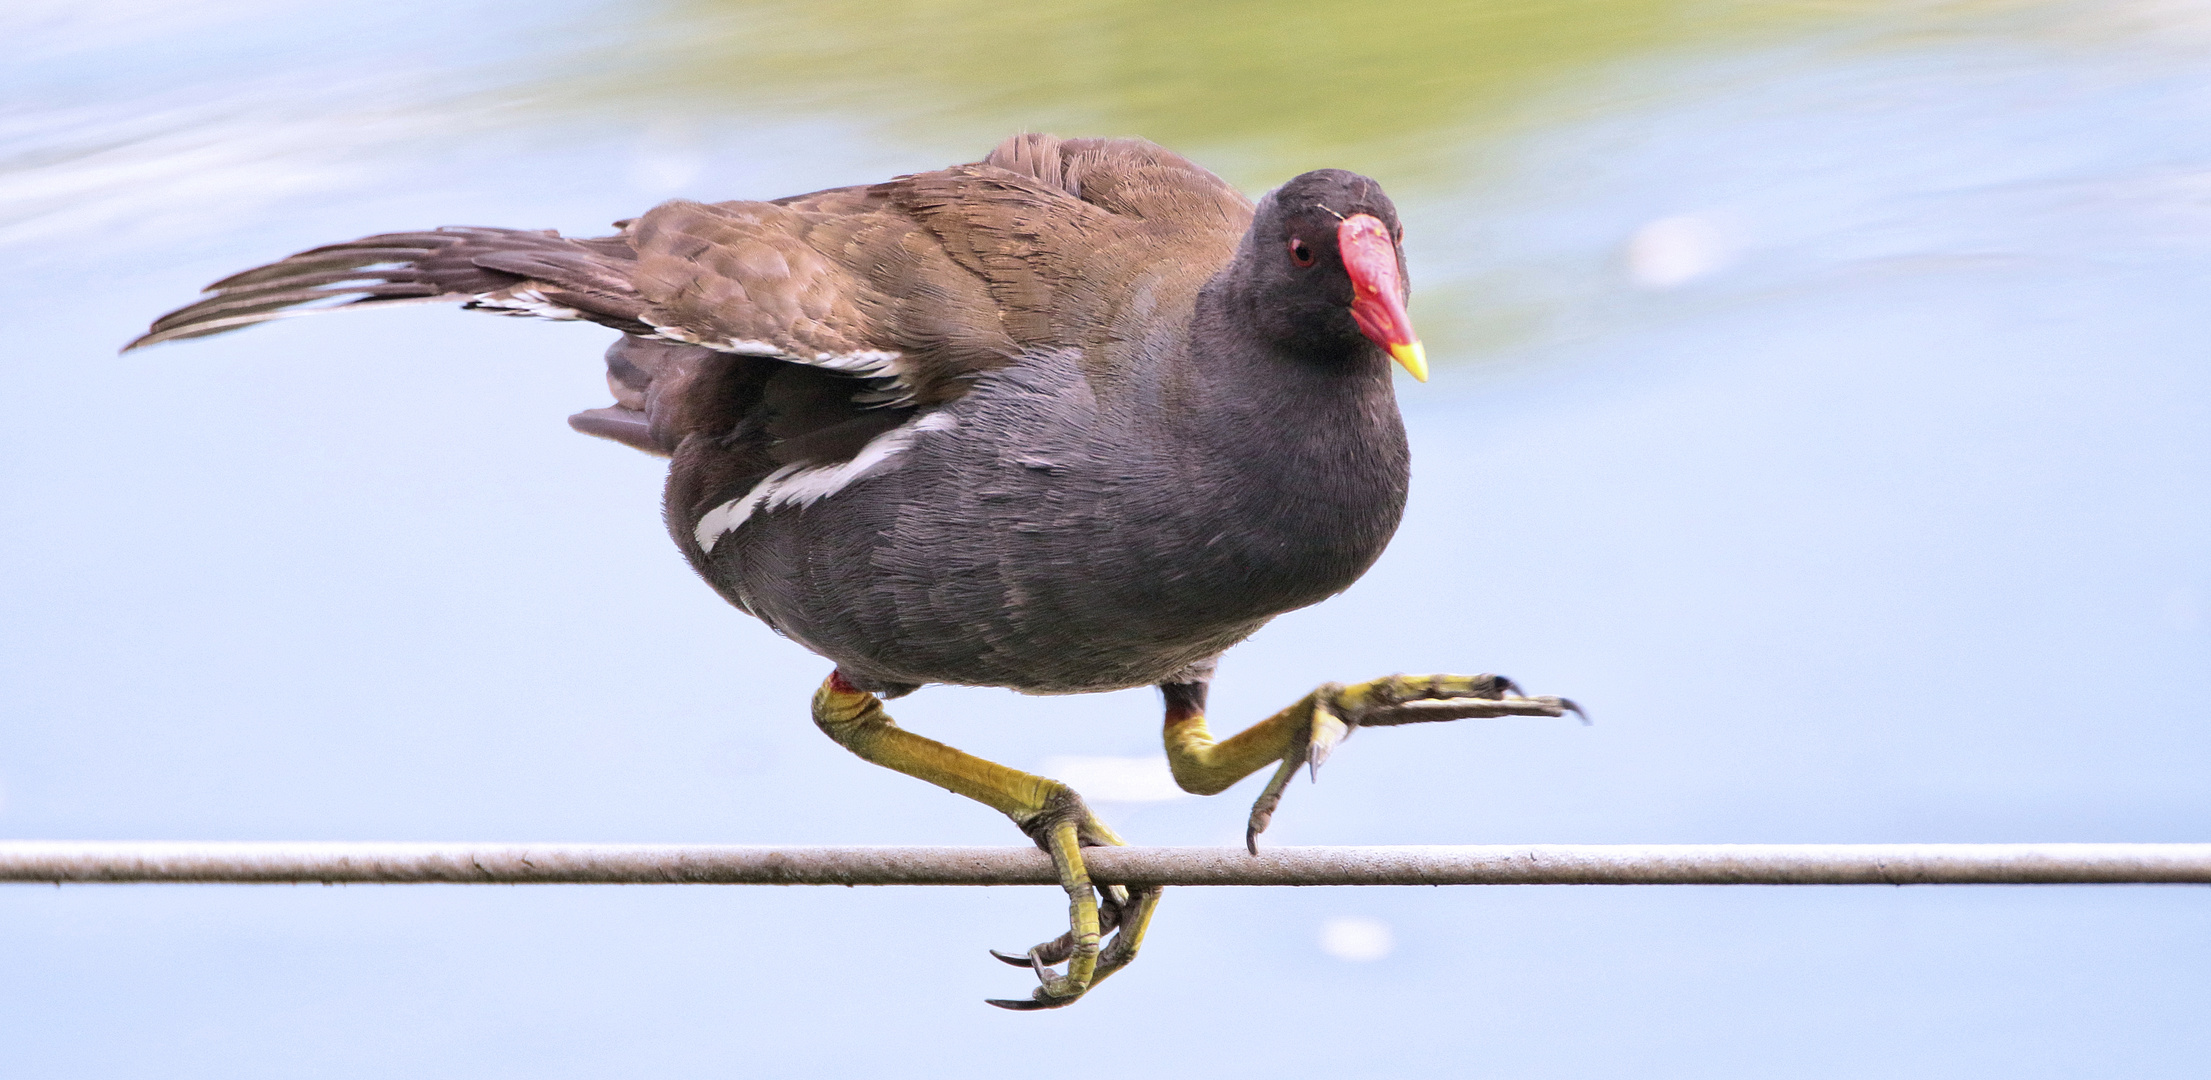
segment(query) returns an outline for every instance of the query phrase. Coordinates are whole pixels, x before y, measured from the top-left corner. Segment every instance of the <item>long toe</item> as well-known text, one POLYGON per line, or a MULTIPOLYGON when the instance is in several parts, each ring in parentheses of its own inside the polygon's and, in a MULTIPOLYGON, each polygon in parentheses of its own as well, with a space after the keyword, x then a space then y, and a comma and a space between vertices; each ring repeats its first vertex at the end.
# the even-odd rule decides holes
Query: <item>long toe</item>
MULTIPOLYGON (((1050 966, 1064 963, 1073 955, 1075 944, 1071 931, 1020 953, 1009 953, 994 949, 988 950, 993 957, 1010 966, 1027 968, 1035 964, 1050 966)), ((1125 920, 1131 895, 1128 889, 1116 885, 1098 888, 1098 916, 1101 935, 1113 933, 1125 920)))
POLYGON ((1101 906, 1101 915, 1109 905, 1117 928, 1100 950, 1094 972, 1087 985, 1068 993, 1067 981, 1050 966, 1066 959, 1073 951, 1069 936, 1036 946, 1028 955, 1017 956, 993 950, 992 955, 1009 965, 1029 968, 1037 974, 1041 984, 1029 999, 985 999, 990 1005, 1019 1012, 1061 1007, 1076 1000, 1134 960, 1163 891, 1156 886, 1102 890, 1112 902, 1101 906))
POLYGON ((1570 712, 1587 724, 1587 715, 1575 701, 1555 696, 1526 696, 1517 682, 1499 675, 1436 675, 1420 676, 1395 675, 1351 685, 1326 684, 1266 724, 1292 725, 1276 771, 1254 801, 1247 823, 1246 850, 1257 855, 1257 838, 1269 826, 1292 775, 1303 764, 1316 781, 1319 767, 1350 732, 1360 728, 1507 716, 1562 716, 1570 712))
POLYGON ((1359 727, 1380 727, 1464 719, 1512 716, 1561 716, 1571 712, 1586 719, 1579 706, 1568 700, 1551 696, 1517 697, 1501 698, 1466 698, 1414 700, 1370 709, 1359 718, 1359 727))

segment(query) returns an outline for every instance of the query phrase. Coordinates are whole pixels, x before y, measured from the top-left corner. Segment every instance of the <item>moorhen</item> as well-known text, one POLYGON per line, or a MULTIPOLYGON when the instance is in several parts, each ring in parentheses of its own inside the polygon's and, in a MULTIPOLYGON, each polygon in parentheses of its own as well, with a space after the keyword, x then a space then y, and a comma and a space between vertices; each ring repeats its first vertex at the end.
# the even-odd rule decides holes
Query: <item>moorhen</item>
POLYGON ((1347 589, 1376 559, 1399 524, 1410 464, 1389 370, 1391 359, 1425 380, 1425 357, 1408 321, 1399 217, 1378 183, 1342 169, 1305 172, 1253 204, 1210 172, 1145 140, 1008 138, 979 163, 770 201, 665 202, 600 238, 478 227, 387 234, 309 250, 214 283, 203 300, 162 317, 127 349, 313 312, 427 302, 606 326, 623 332, 605 356, 615 404, 571 417, 574 428, 671 459, 664 513, 674 539, 699 574, 731 603, 837 665, 813 699, 815 723, 855 754, 1001 810, 1052 857, 1071 902, 1069 932, 1005 961, 1034 969, 1042 983, 1031 998, 992 1004, 1023 1009, 1063 1006, 1132 959, 1159 895, 1157 887, 1091 887, 1080 848, 1121 842, 1066 785, 980 759, 896 727, 881 703, 930 683, 1000 686, 1039 695, 1155 685, 1164 690, 1166 755, 1182 788, 1210 795, 1273 763, 1246 830, 1252 850, 1296 768, 1319 764, 1353 728, 1468 717, 1579 712, 1561 697, 1528 697, 1497 675, 1396 677, 1327 686, 1229 739, 1215 740, 1202 713, 1215 658, 1275 616, 1347 589))

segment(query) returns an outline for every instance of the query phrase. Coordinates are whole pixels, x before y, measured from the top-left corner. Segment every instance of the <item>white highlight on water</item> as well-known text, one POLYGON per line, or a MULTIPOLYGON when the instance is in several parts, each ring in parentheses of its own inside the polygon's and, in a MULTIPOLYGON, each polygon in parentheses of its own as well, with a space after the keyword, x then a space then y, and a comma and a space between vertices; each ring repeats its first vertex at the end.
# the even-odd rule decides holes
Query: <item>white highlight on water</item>
POLYGON ((1356 916, 1341 916, 1328 919, 1322 925, 1319 936, 1319 944, 1322 951, 1335 958, 1349 962, 1371 962, 1386 958, 1394 949, 1394 936, 1388 924, 1378 919, 1356 916))
POLYGON ((1730 230, 1716 216, 1689 214, 1659 218, 1643 225, 1629 238, 1625 254, 1629 278, 1641 288, 1660 290, 1676 288, 1720 270, 1734 258, 1735 248, 1730 230))
POLYGON ((1187 794, 1175 783, 1165 756, 1156 755, 1129 757, 1095 756, 1055 756, 1044 762, 1043 774, 1071 786, 1088 802, 1156 802, 1177 799, 1187 794))

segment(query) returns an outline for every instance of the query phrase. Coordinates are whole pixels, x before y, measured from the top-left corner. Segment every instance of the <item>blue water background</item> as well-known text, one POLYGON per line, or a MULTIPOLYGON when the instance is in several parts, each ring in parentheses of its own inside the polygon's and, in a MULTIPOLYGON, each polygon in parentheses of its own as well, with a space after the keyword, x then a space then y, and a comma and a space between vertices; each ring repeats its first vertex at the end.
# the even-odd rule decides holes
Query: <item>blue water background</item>
MULTIPOLYGON (((0 73, 0 355, 15 404, 0 431, 0 835, 34 838, 540 840, 1003 844, 1020 838, 988 810, 853 760, 808 724, 804 704, 827 665, 728 608, 692 578, 658 524, 659 462, 568 432, 561 418, 603 402, 600 330, 420 309, 294 322, 117 357, 114 348, 213 278, 311 244, 435 224, 506 224, 591 234, 665 196, 770 196, 971 160, 1010 130, 1156 134, 1252 190, 1331 164, 1375 174, 1399 197, 1434 381, 1400 386, 1417 459, 1411 512, 1390 554, 1346 596, 1279 620, 1224 662, 1212 705, 1220 728, 1263 716, 1318 683, 1399 671, 1488 670, 1588 703, 1597 726, 1517 719, 1362 733, 1284 803, 1270 843, 2206 841, 2211 826, 2211 9, 2184 3, 1842 4, 1776 19, 1711 5, 1542 6, 1526 70, 1458 82, 1435 72, 1505 54, 1439 32, 1377 38, 1341 112, 1298 119, 1326 94, 1210 98, 1138 63, 1150 38, 1086 4, 1022 32, 1070 51, 1001 84, 966 70, 951 37, 983 24, 974 5, 880 5, 898 34, 764 4, 313 7, 253 0, 176 9, 116 1, 30 6, 0 19, 17 51, 0 73)), ((0 888, 0 1073, 12 1076, 1008 1075, 1036 1070, 1182 1075, 2197 1077, 2211 1054, 2211 894, 2196 888, 1593 888, 1176 890, 1135 966, 1071 1011, 1015 1017, 978 1004, 1025 988, 982 952, 1049 936, 1063 906, 1049 889, 22 887, 0 888), (1387 922, 1396 952, 1360 965, 1321 952, 1317 928, 1344 914, 1387 922)), ((936 688, 897 703, 902 723, 1009 764, 1158 753, 1151 691, 1058 700, 936 688)), ((1101 807, 1136 843, 1235 844, 1255 779, 1220 797, 1101 807)), ((1281 60, 1287 78, 1329 79, 1328 33, 1281 60)), ((1222 30, 1222 64, 1259 47, 1222 30)))

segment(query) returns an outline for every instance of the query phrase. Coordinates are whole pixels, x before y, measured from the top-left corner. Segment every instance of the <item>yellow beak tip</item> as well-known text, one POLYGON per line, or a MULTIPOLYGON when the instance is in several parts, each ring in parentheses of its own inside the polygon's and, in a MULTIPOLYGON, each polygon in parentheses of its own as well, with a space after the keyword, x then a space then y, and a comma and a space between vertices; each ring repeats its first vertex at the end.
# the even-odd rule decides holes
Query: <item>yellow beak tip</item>
POLYGON ((1417 381, 1425 383, 1428 379, 1428 369, 1422 344, 1418 342, 1403 344, 1393 344, 1388 347, 1391 355, 1417 381))

